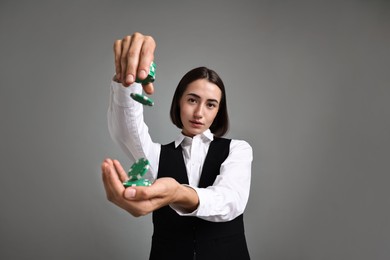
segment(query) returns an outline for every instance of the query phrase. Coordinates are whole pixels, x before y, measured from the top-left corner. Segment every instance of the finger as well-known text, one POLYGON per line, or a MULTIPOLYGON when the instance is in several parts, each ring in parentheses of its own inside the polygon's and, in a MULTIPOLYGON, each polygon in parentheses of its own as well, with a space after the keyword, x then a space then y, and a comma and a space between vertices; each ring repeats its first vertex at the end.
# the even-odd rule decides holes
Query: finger
POLYGON ((115 76, 117 80, 121 82, 121 58, 122 44, 122 40, 116 40, 113 47, 114 53, 115 71, 116 75, 115 76))
POLYGON ((102 164, 101 167, 102 173, 102 177, 104 186, 106 193, 107 198, 109 201, 113 201, 113 197, 114 197, 111 187, 109 184, 109 177, 110 171, 109 167, 110 167, 106 159, 102 164))
POLYGON ((134 79, 130 80, 133 82, 129 83, 126 83, 126 78, 129 76, 125 73, 127 73, 128 59, 128 51, 129 51, 132 39, 132 37, 131 36, 127 36, 122 40, 121 45, 121 49, 120 64, 121 68, 120 73, 121 77, 121 81, 124 86, 127 86, 133 83, 134 79))
POLYGON ((101 168, 103 176, 102 174, 102 176, 104 181, 107 180, 107 177, 109 173, 109 168, 112 163, 112 160, 110 158, 106 158, 102 163, 101 168))
POLYGON ((154 60, 154 53, 156 46, 156 44, 154 40, 151 36, 144 36, 143 40, 143 44, 142 44, 139 56, 139 61, 137 74, 138 78, 142 80, 146 78, 148 75, 152 61, 154 60))
POLYGON ((123 168, 118 160, 114 160, 113 163, 120 179, 123 182, 129 179, 128 175, 127 174, 123 168))
POLYGON ((107 162, 106 160, 103 169, 103 179, 105 186, 105 187, 112 199, 118 198, 122 196, 124 189, 124 187, 118 176, 117 171, 116 171, 112 160, 108 160, 107 162))
POLYGON ((126 84, 132 84, 138 76, 137 71, 140 59, 140 54, 142 46, 144 41, 144 37, 142 34, 138 33, 134 33, 131 38, 131 43, 127 52, 127 57, 126 78, 126 84))
POLYGON ((148 84, 142 86, 145 92, 150 95, 154 93, 154 87, 152 83, 148 83, 148 84))
POLYGON ((113 197, 115 194, 115 192, 112 185, 112 175, 114 175, 115 177, 116 174, 112 172, 112 161, 111 159, 107 159, 103 162, 102 167, 102 171, 104 187, 105 187, 107 194, 108 197, 113 197))

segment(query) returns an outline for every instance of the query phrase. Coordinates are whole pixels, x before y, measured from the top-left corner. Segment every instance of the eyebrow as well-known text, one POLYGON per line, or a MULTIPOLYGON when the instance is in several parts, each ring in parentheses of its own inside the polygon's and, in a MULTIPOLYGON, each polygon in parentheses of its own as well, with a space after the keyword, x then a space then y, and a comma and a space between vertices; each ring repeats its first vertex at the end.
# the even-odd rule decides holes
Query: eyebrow
MULTIPOLYGON (((198 95, 194 93, 188 93, 187 96, 192 96, 198 99, 200 99, 202 98, 198 95)), ((218 103, 220 102, 216 99, 207 99, 207 101, 211 102, 215 102, 218 103)))

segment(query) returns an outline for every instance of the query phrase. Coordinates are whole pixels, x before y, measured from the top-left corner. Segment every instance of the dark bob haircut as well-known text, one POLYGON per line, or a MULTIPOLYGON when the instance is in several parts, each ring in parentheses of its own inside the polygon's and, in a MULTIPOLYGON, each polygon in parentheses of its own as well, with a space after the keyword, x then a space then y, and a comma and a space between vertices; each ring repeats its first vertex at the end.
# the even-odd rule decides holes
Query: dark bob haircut
POLYGON ((183 94, 187 88, 189 84, 199 79, 205 79, 214 84, 218 86, 221 91, 221 101, 219 105, 219 109, 217 114, 211 126, 210 125, 210 130, 215 136, 220 137, 226 134, 229 128, 229 121, 227 107, 225 87, 221 79, 216 72, 212 70, 205 67, 198 67, 186 73, 180 81, 175 91, 172 102, 170 112, 170 116, 172 121, 178 128, 182 129, 183 126, 180 115, 180 100, 183 94))

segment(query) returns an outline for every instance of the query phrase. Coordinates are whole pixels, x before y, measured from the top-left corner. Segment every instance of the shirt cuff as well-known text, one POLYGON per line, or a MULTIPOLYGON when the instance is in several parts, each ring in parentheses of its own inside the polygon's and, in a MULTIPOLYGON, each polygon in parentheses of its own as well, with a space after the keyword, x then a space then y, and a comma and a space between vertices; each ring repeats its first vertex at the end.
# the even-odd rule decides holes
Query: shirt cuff
POLYGON ((141 94, 142 92, 142 85, 138 83, 134 83, 129 86, 130 87, 125 87, 120 83, 113 81, 111 81, 111 88, 113 96, 113 99, 116 104, 123 107, 131 107, 134 101, 130 96, 131 93, 137 93, 141 94))

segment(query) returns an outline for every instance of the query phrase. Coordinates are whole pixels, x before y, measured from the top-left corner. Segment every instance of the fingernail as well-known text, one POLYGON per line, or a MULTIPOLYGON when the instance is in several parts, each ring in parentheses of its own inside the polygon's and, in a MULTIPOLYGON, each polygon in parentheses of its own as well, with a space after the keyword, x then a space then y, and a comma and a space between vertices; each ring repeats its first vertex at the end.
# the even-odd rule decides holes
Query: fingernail
POLYGON ((130 189, 126 189, 125 191, 125 195, 124 193, 125 198, 131 199, 135 197, 136 193, 136 190, 134 189, 128 188, 130 189))
POLYGON ((139 73, 139 78, 142 78, 143 79, 147 77, 147 72, 144 70, 140 70, 139 73))
POLYGON ((127 75, 126 79, 126 83, 130 84, 134 82, 134 76, 130 74, 128 75, 127 75))

